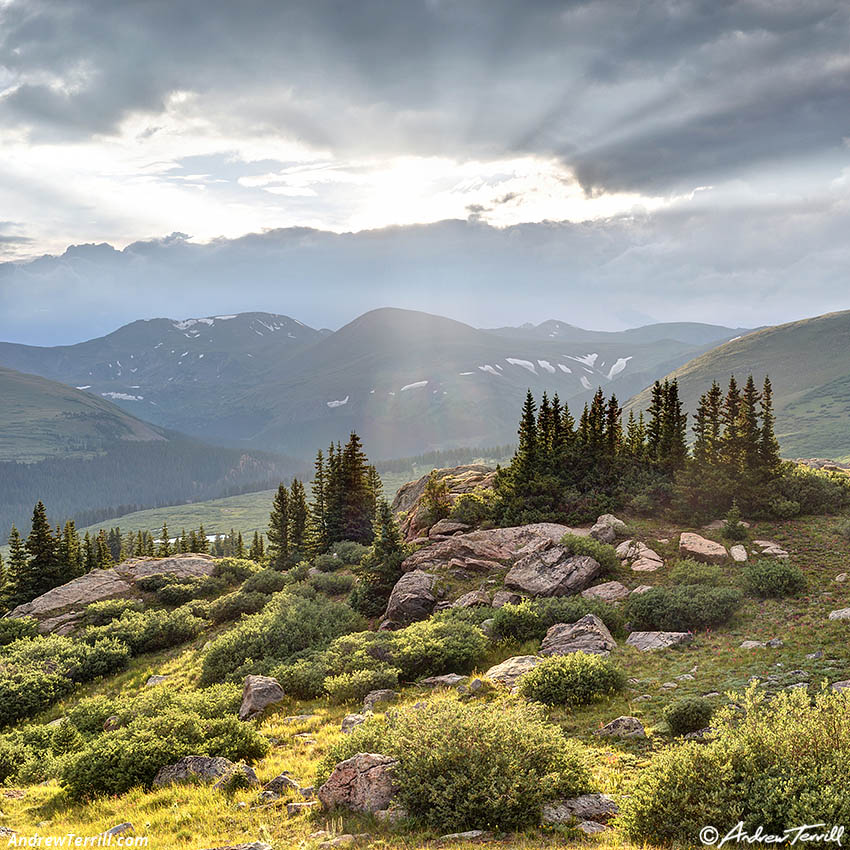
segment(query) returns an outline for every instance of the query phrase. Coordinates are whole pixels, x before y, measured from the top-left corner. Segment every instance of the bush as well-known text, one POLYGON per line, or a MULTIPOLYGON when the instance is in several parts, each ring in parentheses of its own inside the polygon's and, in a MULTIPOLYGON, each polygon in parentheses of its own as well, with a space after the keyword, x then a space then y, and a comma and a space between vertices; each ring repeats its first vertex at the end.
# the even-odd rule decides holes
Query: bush
POLYGON ((8 644, 0 653, 0 728, 32 716, 73 691, 75 685, 122 670, 126 665, 130 654, 127 646, 115 640, 99 640, 90 645, 56 635, 24 639, 8 644))
POLYGON ((193 600, 214 597, 222 593, 227 585, 223 579, 212 577, 199 577, 167 581, 156 593, 157 600, 167 606, 179 606, 193 600))
POLYGON ((581 537, 567 533, 561 539, 561 544, 574 556, 589 556, 598 562, 606 572, 616 571, 620 566, 620 560, 614 547, 596 540, 590 537, 581 537))
POLYGON ((773 514, 779 518, 784 518, 798 514, 825 514, 834 513, 850 505, 850 476, 845 474, 811 469, 789 463, 784 466, 783 474, 776 484, 777 493, 770 506, 773 514), (796 513, 787 514, 788 509, 796 507, 796 513))
POLYGON ((310 585, 317 591, 329 596, 337 596, 349 593, 353 587, 355 579, 351 574, 322 573, 322 574, 312 576, 309 581, 310 585))
POLYGON ((585 705, 604 696, 621 691, 625 684, 625 675, 608 660, 598 655, 577 652, 564 656, 551 656, 545 659, 534 668, 520 677, 518 684, 519 693, 530 700, 548 705, 585 705))
POLYGON ((184 643, 196 637, 205 626, 204 620, 194 616, 184 608, 179 608, 172 611, 156 610, 139 611, 129 610, 116 619, 103 626, 94 626, 86 628, 81 636, 81 640, 92 643, 104 638, 117 640, 126 645, 133 655, 156 651, 184 643))
POLYGON ((639 595, 631 596, 627 602, 627 615, 633 629, 638 630, 693 631, 718 625, 729 619, 741 604, 741 594, 733 588, 716 588, 703 585, 681 585, 668 588, 658 587, 639 595))
POLYGON ((113 599, 92 603, 86 606, 82 621, 83 625, 101 626, 109 623, 113 620, 119 618, 127 611, 133 611, 140 612, 143 608, 143 604, 140 600, 122 599, 113 599))
POLYGON ((392 665, 398 667, 405 679, 410 680, 424 676, 440 675, 452 672, 463 673, 468 672, 483 659, 487 649, 487 639, 479 629, 468 623, 453 621, 435 621, 427 620, 412 624, 406 628, 394 633, 395 641, 392 651, 392 665))
POLYGON ((337 557, 331 554, 324 553, 316 556, 313 561, 313 565, 322 572, 328 573, 337 570, 345 564, 337 557))
POLYGON ((26 638, 35 637, 39 634, 38 629, 38 622, 34 619, 28 618, 12 619, 6 618, 0 619, 0 648, 21 639, 26 638))
POLYGON ((715 587, 721 584, 723 579, 723 571, 716 565, 708 564, 689 559, 681 559, 675 563, 670 572, 669 579, 672 584, 681 585, 706 585, 715 587))
POLYGON ((637 843, 695 845, 703 825, 713 824, 722 836, 740 820, 750 835, 760 826, 765 834, 782 834, 786 828, 813 823, 842 824, 850 822, 850 797, 845 793, 850 781, 850 701, 845 693, 822 690, 812 701, 806 691, 781 692, 770 701, 753 687, 743 696, 734 697, 743 707, 743 713, 726 706, 712 720, 715 737, 707 743, 684 742, 659 751, 623 796, 620 824, 627 837, 637 843))
POLYGON ((243 594, 258 594, 271 595, 284 589, 288 583, 286 573, 269 568, 259 571, 248 578, 242 586, 240 592, 243 594))
POLYGON ((462 494, 458 496, 449 514, 450 519, 472 526, 478 526, 492 517, 492 491, 487 490, 462 494))
POLYGON ((262 659, 267 665, 276 660, 283 661, 293 653, 312 647, 320 647, 341 634, 357 630, 365 625, 362 619, 344 604, 323 599, 319 601, 305 598, 291 591, 285 591, 272 598, 261 613, 246 617, 231 630, 215 640, 203 659, 202 681, 207 684, 231 678, 239 678, 252 670, 253 662, 262 659))
POLYGON ((714 710, 710 701, 701 697, 686 697, 664 707, 663 718, 668 724, 673 735, 684 735, 704 729, 708 726, 714 710))
POLYGON ((223 596, 213 602, 209 610, 209 617, 213 622, 218 624, 235 620, 245 614, 254 614, 260 612, 269 601, 269 597, 261 593, 246 593, 242 591, 237 591, 223 596))
POLYGON ((87 736, 102 733, 105 721, 116 712, 116 704, 110 698, 100 695, 81 700, 68 711, 68 720, 78 731, 87 736))
POLYGON ((337 559, 337 563, 341 565, 356 565, 360 563, 362 559, 369 551, 370 547, 361 544, 353 541, 341 541, 331 545, 327 554, 337 559))
POLYGON ((747 592, 761 598, 771 597, 776 598, 795 595, 803 590, 806 585, 805 576, 797 566, 784 561, 762 559, 746 565, 742 571, 742 575, 747 592))
POLYGON ((541 708, 508 699, 492 703, 463 703, 452 697, 437 697, 419 708, 408 706, 366 722, 332 746, 319 768, 317 783, 324 781, 334 764, 359 752, 379 752, 399 759, 393 774, 399 789, 398 802, 416 819, 443 832, 474 828, 512 830, 538 823, 542 804, 558 796, 572 797, 592 789, 582 749, 566 740, 558 727, 547 722, 541 708))
POLYGON ((73 799, 89 798, 101 794, 120 794, 136 786, 149 787, 157 771, 187 755, 201 753, 228 758, 233 761, 255 761, 267 753, 268 743, 251 724, 241 723, 234 714, 239 700, 239 689, 230 687, 179 695, 165 688, 147 692, 126 704, 119 713, 120 728, 93 737, 83 748, 61 760, 58 769, 59 777, 73 799))
POLYGON ((233 586, 242 584, 259 569, 253 561, 231 557, 227 557, 216 561, 213 570, 213 575, 223 580, 228 584, 233 586))
POLYGON ((367 694, 374 690, 381 689, 392 689, 398 686, 399 671, 394 668, 382 666, 377 669, 361 670, 329 677, 324 681, 324 688, 331 701, 337 703, 348 703, 363 700, 367 694))
POLYGON ((624 624, 622 616, 616 607, 601 601, 575 596, 567 597, 525 600, 516 605, 505 605, 494 612, 493 635, 495 639, 522 642, 533 640, 542 640, 549 628, 558 623, 573 623, 590 612, 597 615, 612 633, 621 632, 624 624))
POLYGON ((280 684, 286 694, 297 699, 306 700, 316 699, 325 693, 325 679, 332 674, 332 667, 324 658, 322 653, 311 652, 309 656, 290 661, 272 670, 272 675, 280 684))

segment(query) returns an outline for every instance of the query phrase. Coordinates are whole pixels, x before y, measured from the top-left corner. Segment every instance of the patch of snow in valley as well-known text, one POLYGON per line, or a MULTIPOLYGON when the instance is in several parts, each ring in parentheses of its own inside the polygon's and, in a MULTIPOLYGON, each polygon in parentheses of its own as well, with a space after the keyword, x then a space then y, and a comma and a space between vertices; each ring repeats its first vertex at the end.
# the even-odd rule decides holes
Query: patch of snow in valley
POLYGON ((503 371, 503 367, 499 364, 497 362, 496 367, 499 371, 503 371))
POLYGON ((218 320, 227 320, 234 319, 238 316, 234 315, 225 315, 221 316, 215 316, 214 318, 218 320))
POLYGON ((626 368, 628 361, 632 359, 633 356, 623 358, 619 358, 610 368, 607 375, 609 380, 618 374, 619 374, 626 368))
POLYGON ((81 386, 75 387, 79 390, 85 390, 90 389, 92 385, 84 385, 86 386, 81 386))
MULTIPOLYGON (((467 376, 475 374, 474 372, 469 371, 467 372, 462 372, 458 374, 461 376, 467 376)), ((482 368, 484 367, 480 367, 478 368, 482 368)))
POLYGON ((544 360, 538 359, 537 362, 539 366, 545 370, 550 373, 555 373, 555 369, 548 360, 544 360))
POLYGON ((559 362, 558 367, 561 371, 565 373, 569 374, 573 373, 571 369, 565 365, 560 363, 559 362))
POLYGON ((499 374, 491 365, 487 364, 478 366, 478 369, 485 372, 498 376, 499 374))
POLYGON ((428 380, 423 380, 408 384, 402 387, 401 387, 400 391, 403 392, 411 389, 420 388, 425 386, 429 383, 428 380))
POLYGON ((537 374, 534 364, 530 361, 522 359, 508 357, 510 358, 505 358, 508 363, 525 369, 533 374, 537 374))
POLYGON ((569 358, 586 365, 592 367, 594 366, 598 357, 597 353, 588 354, 579 356, 569 355, 563 355, 569 358))
POLYGON ((161 342, 154 346, 154 350, 155 350, 161 347, 164 344, 161 342))
POLYGON ((582 385, 586 390, 591 390, 592 386, 590 382, 586 376, 581 376, 580 381, 582 385))
POLYGON ((180 355, 181 359, 183 357, 185 357, 189 354, 188 350, 184 352, 180 355))
POLYGON ((101 396, 116 400, 135 401, 141 401, 144 397, 121 392, 102 392, 101 396))
POLYGON ((131 371, 131 373, 135 373, 139 370, 137 368, 133 368, 129 371, 131 371))
POLYGON ((326 402, 327 406, 330 408, 336 408, 347 404, 350 396, 346 395, 345 399, 338 400, 334 400, 326 402))

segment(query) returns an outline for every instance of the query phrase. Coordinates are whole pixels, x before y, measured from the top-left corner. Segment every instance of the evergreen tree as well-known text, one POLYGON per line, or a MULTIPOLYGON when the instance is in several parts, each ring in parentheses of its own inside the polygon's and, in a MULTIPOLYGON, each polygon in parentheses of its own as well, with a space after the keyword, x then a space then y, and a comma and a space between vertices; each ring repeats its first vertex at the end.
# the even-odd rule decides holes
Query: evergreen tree
POLYGON ((761 401, 761 397, 756 388, 753 376, 749 374, 741 399, 738 430, 741 442, 741 460, 742 468, 750 480, 759 474, 761 466, 761 430, 759 424, 759 405, 761 401))
POLYGON ((120 562, 121 558, 122 539, 121 532, 119 527, 115 527, 110 529, 107 535, 107 540, 112 558, 114 562, 120 562))
POLYGON ((623 447, 623 432, 621 419, 622 411, 617 400, 616 395, 612 395, 608 401, 606 409, 605 428, 605 446, 608 457, 612 459, 616 457, 621 451, 623 447))
POLYGON ((779 444, 775 434, 775 419, 772 401, 772 387, 769 377, 765 376, 761 399, 761 427, 759 453, 762 468, 767 478, 774 478, 780 474, 781 461, 779 444))
POLYGON ((0 557, 0 612, 5 608, 5 601, 7 598, 8 589, 7 584, 7 570, 1 554, 0 557))
POLYGON ((340 444, 336 446, 332 443, 329 447, 327 461, 325 492, 325 550, 332 543, 344 539, 344 517, 342 467, 342 452, 340 444))
POLYGON ((209 543, 204 526, 201 524, 198 529, 197 542, 197 553, 204 554, 209 554, 209 543))
POLYGON ((598 456, 603 453, 605 446, 606 404, 604 395, 601 386, 595 393, 590 405, 588 412, 585 439, 585 444, 594 456, 598 456))
POLYGON ((108 538, 104 529, 100 529, 95 542, 95 556, 98 568, 105 569, 114 566, 114 562, 108 542, 108 538))
POLYGON ((21 580, 26 574, 28 565, 26 552, 24 543, 16 527, 13 525, 8 539, 9 551, 9 558, 6 570, 6 598, 10 608, 26 600, 22 596, 19 590, 21 580))
POLYGON ((245 552, 242 534, 241 532, 238 532, 236 540, 235 555, 238 558, 245 558, 245 552))
POLYGON ((83 546, 83 560, 85 571, 88 572, 97 568, 97 554, 95 544, 90 534, 87 530, 84 535, 83 546))
POLYGON ((172 554, 168 529, 166 523, 164 522, 162 527, 157 555, 162 558, 168 557, 172 554))
POLYGON ((554 420, 552 408, 547 394, 544 390, 537 415, 536 428, 539 454, 542 460, 551 456, 554 439, 554 420))
POLYGON ((313 555, 325 552, 329 544, 327 537, 326 514, 326 479, 323 453, 319 449, 314 465, 314 478, 311 486, 312 500, 310 506, 309 524, 310 532, 310 550, 313 555))
POLYGON ((307 535, 308 511, 303 483, 297 479, 293 479, 291 486, 289 500, 289 545, 291 562, 296 563, 303 559, 307 553, 307 535))
POLYGON ((289 559, 290 551, 289 547, 290 543, 289 493, 285 485, 281 482, 275 496, 269 522, 268 532, 270 564, 275 570, 287 570, 291 564, 289 559))
POLYGON ((374 495, 370 481, 367 458, 363 451, 360 439, 356 432, 352 432, 343 452, 340 466, 343 516, 342 539, 354 541, 366 545, 370 544, 373 537, 374 495))
POLYGON ((658 459, 671 471, 681 469, 684 465, 688 455, 686 438, 687 416, 683 411, 678 391, 678 383, 675 379, 671 381, 665 381, 663 388, 663 401, 661 431, 661 436, 658 459))
POLYGON ((133 552, 134 557, 143 557, 145 553, 144 537, 141 530, 139 530, 136 535, 133 552))
POLYGON ((647 433, 647 453, 650 459, 657 461, 661 458, 662 425, 664 420, 665 402, 665 390, 660 381, 655 380, 651 392, 651 402, 647 411, 649 419, 646 427, 647 433))
POLYGON ((536 474, 539 440, 537 428, 536 405, 530 389, 529 389, 523 406, 518 433, 518 442, 514 460, 512 464, 513 475, 518 487, 522 488, 528 486, 536 474))
POLYGON ((721 412, 721 421, 724 429, 721 439, 721 448, 719 460, 726 468, 728 473, 734 475, 741 467, 742 451, 740 429, 740 414, 742 401, 740 391, 734 376, 732 374, 724 401, 721 412))
POLYGON ((66 522, 59 545, 59 557, 69 581, 84 574, 83 559, 79 536, 76 530, 74 520, 66 522))
POLYGON ((262 561, 264 554, 263 537, 255 530, 252 543, 248 555, 249 559, 258 562, 262 561))
POLYGON ((646 431, 642 410, 636 419, 633 411, 630 411, 627 426, 625 440, 625 450, 628 455, 635 459, 639 459, 643 458, 646 452, 646 431))
POLYGON ((33 512, 31 531, 27 539, 25 548, 28 556, 26 571, 18 580, 16 590, 18 597, 27 602, 64 583, 61 566, 58 559, 57 542, 47 518, 44 504, 39 500, 33 512))
POLYGON ((446 479, 438 475, 437 470, 432 470, 429 474, 422 495, 422 504, 425 510, 427 521, 432 525, 440 520, 445 518, 449 515, 451 508, 450 492, 446 479))

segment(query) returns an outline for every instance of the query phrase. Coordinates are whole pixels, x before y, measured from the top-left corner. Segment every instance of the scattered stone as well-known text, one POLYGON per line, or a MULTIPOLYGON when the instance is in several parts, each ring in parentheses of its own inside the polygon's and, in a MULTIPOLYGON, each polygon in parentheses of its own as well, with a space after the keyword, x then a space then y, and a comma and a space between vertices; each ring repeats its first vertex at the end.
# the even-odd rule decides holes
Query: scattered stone
POLYGON ((451 688, 465 681, 468 677, 458 674, 453 673, 439 676, 432 676, 420 680, 419 684, 434 688, 451 688))
POLYGON ((380 754, 360 753, 336 765, 327 781, 318 790, 318 798, 326 809, 343 808, 360 812, 376 812, 388 808, 396 791, 391 772, 397 763, 396 759, 380 754))
POLYGON ((724 545, 707 539, 693 532, 684 532, 680 535, 679 546, 679 555, 683 558, 690 558, 701 562, 717 564, 722 563, 727 559, 728 553, 724 545))
POLYGON ((475 696, 481 695, 492 690, 493 686, 485 680, 479 678, 475 678, 469 683, 468 688, 469 693, 475 696))
POLYGON ((289 816, 296 816, 316 809, 320 804, 316 801, 308 801, 306 802, 291 802, 286 804, 286 811, 289 816))
POLYGON ((346 847, 353 846, 357 840, 353 834, 344 834, 332 839, 321 842, 319 845, 320 850, 331 850, 331 848, 346 847))
POLYGON ((661 689, 670 690, 677 689, 678 685, 674 682, 666 682, 661 685, 661 689))
POLYGON ((543 660, 540 656, 528 655, 524 656, 515 656, 507 659, 499 664, 492 667, 485 673, 485 677, 490 680, 505 685, 510 688, 514 687, 518 678, 525 673, 537 666, 543 660))
MULTIPOLYGON (((726 524, 726 519, 717 519, 703 526, 703 530, 720 530, 724 528, 726 524)), ((750 528, 750 523, 746 521, 740 521, 740 525, 746 528, 750 528)))
POLYGON ((264 842, 256 841, 258 842, 245 843, 233 845, 227 845, 220 847, 210 849, 213 850, 272 850, 272 846, 264 842))
POLYGON ((705 740, 711 736, 713 731, 710 726, 705 728, 688 733, 687 733, 681 737, 685 740, 692 740, 701 741, 705 740))
POLYGON ((316 717, 316 714, 301 714, 297 715, 293 715, 282 718, 282 722, 289 724, 296 723, 300 723, 305 722, 316 717))
POLYGON ((716 691, 712 691, 704 694, 705 699, 706 698, 715 698, 720 696, 720 693, 716 691))
POLYGON ((673 678, 678 681, 691 681, 695 679, 694 675, 690 673, 686 673, 678 675, 673 678))
POLYGON ((363 714, 367 714, 374 711, 375 707, 384 704, 394 703, 397 699, 398 693, 391 689, 377 689, 368 693, 364 700, 363 714))
POLYGON ((166 675, 151 675, 146 682, 145 687, 151 687, 159 685, 165 683, 170 677, 166 675))
POLYGON ((480 631, 488 638, 492 638, 493 636, 495 620, 494 618, 488 618, 480 623, 479 626, 480 631))
POLYGON ((587 820, 579 822, 576 828, 586 834, 596 834, 607 830, 606 826, 595 821, 587 820))
POLYGON ((587 614, 573 624, 556 624, 549 628, 541 646, 540 655, 565 655, 579 651, 592 654, 607 656, 617 645, 603 621, 594 614, 587 614))
POLYGON ((394 586, 390 596, 382 627, 399 628, 430 616, 436 603, 436 598, 433 592, 436 576, 417 569, 405 573, 394 586))
POLYGON ((600 729, 595 732, 596 735, 620 737, 625 738, 645 738, 646 734, 643 725, 636 717, 630 716, 620 716, 610 722, 600 729))
POLYGON ((552 545, 546 550, 529 555, 519 560, 506 575, 504 582, 506 586, 537 596, 563 596, 577 593, 586 588, 602 571, 602 566, 594 559, 586 555, 573 556, 566 547, 559 545, 552 545))
POLYGON ((748 557, 746 549, 742 544, 736 544, 731 546, 729 551, 732 558, 736 563, 743 563, 747 561, 748 557))
POLYGON ((439 841, 466 841, 468 842, 486 840, 492 837, 492 833, 481 830, 469 830, 464 832, 452 833, 441 836, 439 841))
POLYGON ((408 812, 403 808, 394 804, 392 804, 389 808, 375 812, 374 815, 376 819, 393 824, 400 822, 408 817, 408 812))
POLYGON ((608 821, 619 813, 619 809, 615 801, 609 795, 598 793, 592 793, 546 805, 543 808, 542 823, 551 825, 562 824, 567 824, 575 820, 583 821, 590 820, 603 823, 608 821))
POLYGON ((120 719, 118 715, 111 715, 104 721, 103 728, 104 731, 112 731, 120 727, 120 719))
POLYGON ((664 563, 660 555, 640 541, 632 540, 626 540, 617 547, 616 551, 622 562, 634 571, 643 572, 651 572, 663 567, 664 563))
POLYGON ((780 648, 784 647, 784 641, 780 638, 773 638, 766 643, 769 648, 780 648))
POLYGON ((464 608, 480 606, 490 606, 491 602, 489 594, 485 591, 481 590, 477 590, 468 592, 460 597, 453 603, 451 607, 458 608, 464 608))
POLYGON ((153 780, 153 786, 158 787, 191 781, 209 781, 218 780, 230 773, 236 766, 228 759, 221 757, 193 756, 186 756, 174 764, 165 766, 159 769, 153 780))
POLYGON ((633 699, 634 702, 640 702, 650 700, 653 698, 650 694, 644 694, 639 696, 638 696, 633 699))
POLYGON ((769 557, 773 557, 779 559, 787 559, 790 557, 789 552, 782 547, 777 543, 765 540, 755 540, 753 543, 761 548, 761 555, 769 557))
POLYGON ((652 651, 687 644, 693 640, 693 633, 687 632, 641 631, 643 632, 631 632, 625 643, 641 651, 652 651))
POLYGON ((297 792, 302 791, 301 787, 286 771, 279 775, 268 782, 263 789, 264 794, 277 798, 283 795, 284 791, 291 790, 297 792))
POLYGON ((753 640, 746 640, 741 643, 739 648, 744 649, 751 649, 766 648, 767 644, 766 642, 753 640))
POLYGON ((817 651, 810 653, 805 656, 807 660, 820 660, 823 656, 823 650, 817 650, 817 651))
POLYGON ((520 603, 522 601, 522 597, 518 594, 507 590, 499 590, 493 595, 492 606, 494 608, 500 608, 507 604, 515 605, 520 603))
POLYGON ((242 701, 239 712, 239 719, 243 721, 249 720, 261 714, 267 707, 284 699, 285 693, 277 680, 271 677, 250 675, 245 678, 242 701))
POLYGON ((589 536, 597 540, 602 543, 610 545, 615 543, 618 535, 612 525, 597 523, 590 528, 589 536))
POLYGON ((221 791, 230 792, 239 789, 259 786, 259 781, 253 769, 243 763, 236 765, 214 784, 213 789, 221 791))
POLYGON ((829 615, 829 620, 845 620, 850 619, 850 608, 840 609, 831 611, 829 615))
POLYGON ((848 573, 844 572, 837 575, 834 579, 835 582, 842 583, 846 581, 848 577, 848 573))
POLYGON ((594 586, 582 591, 582 597, 592 599, 596 599, 613 604, 616 604, 629 596, 629 591, 623 584, 618 581, 611 581, 594 586))
POLYGON ((102 835, 109 836, 120 835, 129 832, 135 832, 134 827, 132 823, 128 822, 124 822, 108 829, 102 835))
POLYGON ((471 527, 467 524, 448 519, 442 519, 433 525, 428 533, 428 538, 433 539, 446 536, 451 536, 458 533, 470 531, 471 527))
POLYGON ((809 685, 808 682, 797 682, 786 687, 786 690, 796 690, 802 688, 808 688, 809 685))
POLYGON ((653 589, 653 586, 647 585, 640 585, 631 591, 630 595, 640 595, 649 591, 653 589))
POLYGON ((850 680, 843 680, 832 683, 831 688, 833 690, 839 691, 846 690, 850 689, 850 680))

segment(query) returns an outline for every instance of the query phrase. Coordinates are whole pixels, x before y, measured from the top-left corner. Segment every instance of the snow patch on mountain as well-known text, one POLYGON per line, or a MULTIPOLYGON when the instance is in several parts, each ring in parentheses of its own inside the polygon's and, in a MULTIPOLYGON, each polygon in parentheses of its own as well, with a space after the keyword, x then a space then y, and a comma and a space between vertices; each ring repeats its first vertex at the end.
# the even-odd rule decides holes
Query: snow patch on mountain
POLYGON ((564 364, 558 363, 558 367, 561 371, 565 373, 570 374, 572 373, 572 370, 564 364))
POLYGON ((607 375, 609 380, 624 370, 633 356, 623 358, 621 356, 610 368, 607 375))
POLYGON ((590 382, 586 376, 581 376, 580 381, 582 385, 586 390, 591 390, 592 386, 590 382))
POLYGON ((538 359, 537 362, 539 366, 548 372, 554 374, 556 370, 549 361, 545 360, 538 359))
POLYGON ((480 370, 499 377, 499 373, 489 364, 479 365, 478 368, 480 370))
POLYGON ((531 373, 536 375, 537 373, 535 366, 531 361, 517 358, 509 358, 505 358, 509 364, 518 366, 525 369, 531 373))
POLYGON ((338 400, 334 400, 326 402, 327 406, 330 408, 336 408, 347 404, 350 396, 346 395, 345 399, 338 400))
POLYGON ((140 401, 144 399, 144 397, 121 392, 102 392, 101 396, 115 400, 134 401, 140 401))
POLYGON ((593 367, 598 359, 598 353, 591 353, 579 356, 571 355, 564 355, 568 358, 584 364, 587 366, 593 367))
POLYGON ((400 391, 403 392, 411 389, 420 388, 425 386, 429 383, 428 380, 423 380, 411 383, 410 383, 401 387, 400 391))

